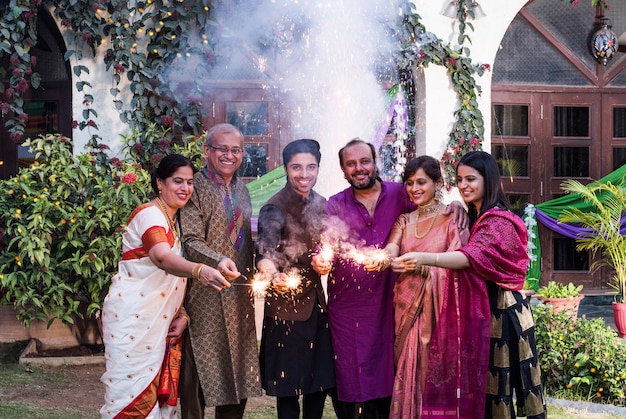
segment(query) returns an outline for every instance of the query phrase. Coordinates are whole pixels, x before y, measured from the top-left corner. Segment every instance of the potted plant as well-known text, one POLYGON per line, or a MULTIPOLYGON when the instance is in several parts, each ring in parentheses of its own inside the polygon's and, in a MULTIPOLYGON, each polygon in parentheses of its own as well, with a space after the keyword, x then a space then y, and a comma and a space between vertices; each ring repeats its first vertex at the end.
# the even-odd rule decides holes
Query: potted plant
POLYGON ((577 286, 572 283, 564 284, 553 281, 549 281, 547 285, 539 288, 536 293, 536 297, 545 304, 549 304, 552 308, 553 312, 558 312, 563 311, 571 317, 575 321, 578 315, 578 310, 580 302, 584 296, 581 292, 583 288, 582 284, 577 286))
POLYGON ((623 338, 626 334, 626 270, 626 238, 621 231, 623 213, 626 207, 626 187, 608 182, 604 183, 596 182, 585 186, 572 178, 563 182, 561 186, 564 191, 576 194, 582 198, 590 207, 583 209, 571 207, 563 212, 559 218, 560 222, 572 223, 586 229, 577 240, 577 250, 584 250, 591 251, 594 255, 599 254, 600 258, 591 265, 591 271, 596 269, 606 264, 614 270, 608 284, 615 290, 615 298, 613 305, 616 327, 623 338))

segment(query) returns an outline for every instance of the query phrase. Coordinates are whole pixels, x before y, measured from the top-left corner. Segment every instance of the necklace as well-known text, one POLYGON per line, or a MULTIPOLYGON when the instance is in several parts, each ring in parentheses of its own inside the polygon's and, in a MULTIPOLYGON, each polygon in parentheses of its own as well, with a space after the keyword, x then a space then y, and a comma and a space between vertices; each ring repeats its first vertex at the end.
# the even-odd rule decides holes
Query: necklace
POLYGON ((430 232, 434 226, 438 213, 440 209, 440 205, 437 203, 433 204, 423 207, 419 207, 417 213, 417 217, 415 227, 415 238, 421 239, 427 236, 430 232), (420 215, 430 215, 434 214, 430 225, 426 232, 420 235, 418 232, 419 219, 420 215))
POLYGON ((440 207, 439 203, 435 203, 430 205, 420 206, 418 207, 419 211, 419 215, 426 216, 424 215, 429 215, 438 212, 440 207))
POLYGON ((178 231, 175 223, 170 216, 162 200, 158 195, 155 199, 161 209, 164 213, 166 217, 171 230, 173 234, 177 237, 178 235, 178 231))

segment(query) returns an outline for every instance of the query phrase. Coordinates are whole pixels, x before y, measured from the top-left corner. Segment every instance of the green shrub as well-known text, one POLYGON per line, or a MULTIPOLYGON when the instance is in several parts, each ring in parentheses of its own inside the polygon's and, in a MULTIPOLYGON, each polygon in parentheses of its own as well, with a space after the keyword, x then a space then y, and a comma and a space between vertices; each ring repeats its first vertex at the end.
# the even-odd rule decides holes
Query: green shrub
POLYGON ((108 157, 103 147, 73 156, 71 139, 61 135, 48 135, 25 141, 24 145, 34 153, 36 159, 30 167, 21 168, 14 178, 0 181, 0 225, 3 229, 1 236, 6 248, 0 252, 0 304, 14 304, 18 318, 26 325, 35 320, 61 319, 65 323, 73 323, 75 316, 81 316, 81 302, 90 316, 98 310, 109 287, 111 277, 116 270, 121 251, 121 233, 130 213, 138 204, 148 201, 151 190, 149 174, 131 162, 108 157))
POLYGON ((539 288, 536 293, 537 297, 544 298, 562 298, 577 297, 583 289, 583 285, 579 285, 577 286, 570 282, 567 285, 555 282, 556 281, 549 281, 547 285, 539 288))
POLYGON ((584 315, 574 323, 565 313, 554 313, 547 307, 540 305, 533 307, 536 326, 537 344, 546 394, 550 396, 571 400, 579 400, 616 405, 623 405, 626 401, 624 389, 626 382, 626 346, 615 330, 607 327, 602 319, 587 319, 584 315))

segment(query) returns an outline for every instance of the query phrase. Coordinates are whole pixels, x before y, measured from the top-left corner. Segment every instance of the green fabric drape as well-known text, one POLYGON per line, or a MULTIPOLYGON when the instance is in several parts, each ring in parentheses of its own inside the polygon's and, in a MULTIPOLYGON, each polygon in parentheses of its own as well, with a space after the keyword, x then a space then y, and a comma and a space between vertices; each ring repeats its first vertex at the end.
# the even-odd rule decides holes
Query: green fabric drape
MULTIPOLYGON (((575 195, 570 194, 538 204, 535 207, 554 219, 558 219, 562 211, 570 207, 574 207, 584 211, 590 208, 592 204, 584 202, 581 198, 575 195)), ((593 183, 601 183, 605 184, 608 182, 615 184, 624 184, 624 176, 626 176, 626 164, 618 169, 604 177, 593 183)))
POLYGON ((283 188, 286 183, 286 176, 283 165, 248 183, 247 186, 252 202, 252 216, 257 217, 262 206, 276 193, 283 188))

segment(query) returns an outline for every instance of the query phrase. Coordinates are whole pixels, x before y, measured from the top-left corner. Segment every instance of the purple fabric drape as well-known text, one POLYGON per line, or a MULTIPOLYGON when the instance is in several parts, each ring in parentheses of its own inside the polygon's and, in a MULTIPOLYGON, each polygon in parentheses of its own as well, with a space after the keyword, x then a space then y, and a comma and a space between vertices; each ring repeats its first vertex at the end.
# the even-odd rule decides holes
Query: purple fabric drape
MULTIPOLYGON (((556 219, 552 218, 539 209, 536 209, 535 214, 538 221, 548 228, 560 234, 569 238, 576 239, 582 238, 593 233, 591 229, 587 229, 575 226, 575 225, 565 223, 561 223, 556 219)), ((620 234, 626 234, 626 214, 621 219, 621 223, 620 234)))

